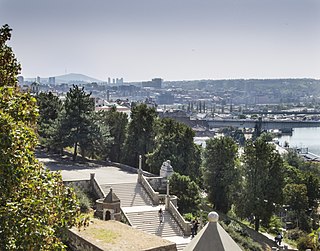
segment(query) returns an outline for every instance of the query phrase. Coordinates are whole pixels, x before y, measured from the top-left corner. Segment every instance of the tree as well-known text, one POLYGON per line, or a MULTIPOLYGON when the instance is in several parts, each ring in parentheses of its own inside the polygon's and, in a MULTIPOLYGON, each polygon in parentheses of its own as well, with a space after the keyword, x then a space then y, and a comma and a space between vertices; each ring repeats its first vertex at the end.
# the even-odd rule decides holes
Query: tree
POLYGON ((181 213, 184 213, 197 212, 198 207, 200 203, 200 189, 197 184, 193 181, 187 176, 183 175, 181 175, 178 173, 174 173, 170 178, 170 184, 169 182, 170 189, 170 193, 176 195, 178 198, 178 208, 181 213))
POLYGON ((156 122, 157 116, 155 108, 150 108, 145 104, 140 104, 138 105, 134 105, 131 110, 131 120, 128 127, 127 137, 125 143, 123 159, 123 162, 129 165, 133 166, 137 166, 139 159, 139 155, 145 156, 147 153, 152 151, 154 147, 154 143, 156 127, 156 122))
POLYGON ((282 204, 282 190, 284 181, 283 172, 283 162, 281 157, 273 145, 268 143, 262 136, 253 141, 248 141, 244 150, 244 164, 243 169, 244 181, 243 188, 244 188, 237 207, 240 213, 247 217, 254 216, 255 230, 258 231, 260 224, 260 219, 263 224, 267 226, 272 215, 275 210, 275 204, 282 204))
POLYGON ((0 250, 63 250, 65 246, 62 242, 63 230, 73 225, 77 214, 77 201, 73 192, 63 185, 61 174, 51 172, 45 169, 35 158, 34 151, 37 141, 35 132, 37 115, 36 101, 30 94, 21 92, 17 86, 17 78, 20 68, 10 47, 5 44, 11 38, 11 30, 8 25, 4 25, 0 30, 0 154, 0 250))
POLYGON ((306 185, 302 184, 287 184, 284 188, 284 193, 285 203, 289 205, 291 210, 292 210, 295 217, 297 219, 298 225, 301 229, 306 231, 310 231, 310 223, 308 222, 306 213, 308 208, 308 204, 307 189, 306 185))
POLYGON ((110 132, 110 137, 114 138, 112 144, 111 142, 110 151, 110 160, 117 162, 120 162, 121 157, 123 154, 123 150, 124 144, 126 137, 126 130, 128 122, 128 119, 127 114, 120 112, 119 113, 114 105, 109 111, 103 111, 99 112, 98 117, 99 115, 99 123, 103 124, 109 128, 110 132))
POLYGON ((37 95, 37 104, 39 108, 39 112, 38 127, 39 125, 38 131, 40 138, 40 143, 45 146, 49 149, 51 148, 48 139, 50 137, 50 133, 52 130, 52 126, 54 122, 58 119, 58 117, 62 110, 62 103, 58 96, 55 95, 51 92, 46 93, 42 92, 37 95))
POLYGON ((218 138, 210 139, 206 141, 206 148, 204 152, 204 173, 205 187, 207 188, 209 201, 214 204, 214 207, 219 211, 226 213, 231 209, 232 202, 236 192, 239 188, 240 171, 236 168, 238 147, 232 138, 228 137, 222 137, 218 138))
POLYGON ((201 157, 200 148, 193 142, 193 138, 195 135, 192 129, 186 125, 170 118, 165 118, 160 121, 159 129, 156 138, 154 151, 147 155, 147 162, 151 169, 151 172, 158 174, 162 163, 166 160, 170 160, 173 167, 175 171, 183 175, 190 176, 192 180, 196 180, 201 178, 200 168, 201 162, 201 157))
POLYGON ((83 151, 90 145, 90 141, 89 134, 93 130, 98 130, 92 123, 92 121, 89 116, 94 109, 93 101, 90 96, 92 95, 84 92, 84 88, 80 88, 75 84, 72 89, 71 88, 67 94, 66 99, 64 104, 65 112, 65 117, 62 122, 62 128, 66 134, 65 141, 65 146, 73 146, 74 149, 73 158, 75 161, 78 153, 78 146, 80 146, 83 151))

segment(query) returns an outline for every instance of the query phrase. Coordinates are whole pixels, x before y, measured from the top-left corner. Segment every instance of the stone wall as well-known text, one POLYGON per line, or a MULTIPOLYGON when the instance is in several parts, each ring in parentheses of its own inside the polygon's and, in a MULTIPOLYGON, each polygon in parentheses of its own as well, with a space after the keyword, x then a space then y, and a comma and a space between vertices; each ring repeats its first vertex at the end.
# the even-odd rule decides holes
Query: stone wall
POLYGON ((94 179, 94 174, 91 174, 90 185, 91 192, 94 194, 95 198, 104 198, 105 196, 105 195, 102 189, 95 178, 94 179))
POLYGON ((68 247, 73 251, 104 251, 104 249, 102 249, 86 240, 71 230, 68 230, 68 247))
POLYGON ((64 184, 68 186, 75 186, 79 188, 83 191, 88 194, 91 194, 96 199, 100 198, 104 198, 105 196, 100 186, 96 180, 94 173, 90 175, 90 179, 86 180, 76 180, 64 181, 64 184))
POLYGON ((75 186, 79 188, 83 191, 87 193, 91 192, 91 188, 90 181, 89 179, 87 180, 76 180, 68 181, 64 181, 64 184, 67 186, 75 186))
MULTIPOLYGON (((75 233, 74 231, 70 230, 68 230, 68 238, 69 236, 68 243, 68 247, 73 251, 106 251, 106 249, 103 249, 92 243, 91 243, 75 233)), ((162 246, 149 249, 144 249, 141 251, 175 251, 177 250, 175 242, 170 245, 162 246)))
POLYGON ((166 185, 167 179, 163 177, 150 177, 146 178, 149 183, 153 189, 155 191, 163 193, 166 193, 166 185))

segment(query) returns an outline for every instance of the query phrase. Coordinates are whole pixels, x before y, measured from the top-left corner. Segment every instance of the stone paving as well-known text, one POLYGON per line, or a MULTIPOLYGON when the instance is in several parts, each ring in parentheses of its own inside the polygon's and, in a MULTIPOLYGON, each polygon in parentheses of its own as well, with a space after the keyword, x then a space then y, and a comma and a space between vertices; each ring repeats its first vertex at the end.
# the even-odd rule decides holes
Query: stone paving
POLYGON ((90 173, 95 173, 95 177, 100 184, 110 183, 127 183, 136 182, 138 177, 137 173, 128 172, 110 164, 101 164, 90 162, 73 162, 69 156, 63 156, 63 158, 60 156, 52 154, 50 155, 42 152, 38 152, 37 157, 40 162, 44 163, 46 167, 53 171, 61 170, 62 177, 64 181, 77 180, 83 180, 90 179, 90 173))

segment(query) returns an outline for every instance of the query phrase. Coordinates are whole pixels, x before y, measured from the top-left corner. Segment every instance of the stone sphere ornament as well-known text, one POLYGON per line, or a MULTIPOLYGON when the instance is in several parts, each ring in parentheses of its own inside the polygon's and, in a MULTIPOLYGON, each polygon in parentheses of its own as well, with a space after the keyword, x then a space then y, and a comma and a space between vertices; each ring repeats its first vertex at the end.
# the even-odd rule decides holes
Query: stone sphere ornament
POLYGON ((219 216, 217 212, 212 211, 212 213, 211 211, 208 215, 208 221, 211 222, 218 222, 219 218, 219 216))

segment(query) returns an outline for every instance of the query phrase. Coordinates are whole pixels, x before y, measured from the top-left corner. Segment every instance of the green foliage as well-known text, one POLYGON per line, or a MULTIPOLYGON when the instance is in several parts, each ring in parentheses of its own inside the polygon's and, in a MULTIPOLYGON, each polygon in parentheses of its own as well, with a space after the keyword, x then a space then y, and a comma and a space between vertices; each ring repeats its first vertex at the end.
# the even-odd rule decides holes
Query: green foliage
POLYGON ((308 249, 313 250, 320 250, 316 248, 315 249, 312 239, 313 238, 307 235, 304 236, 299 238, 297 242, 297 247, 299 251, 304 251, 308 249))
POLYGON ((284 160, 285 161, 291 166, 296 167, 294 168, 299 168, 301 165, 302 167, 302 165, 304 161, 302 157, 297 154, 294 150, 290 149, 288 149, 288 152, 283 156, 284 160))
POLYGON ((117 111, 115 106, 108 111, 102 111, 98 113, 99 120, 98 122, 106 127, 108 127, 110 132, 110 137, 114 139, 113 140, 110 145, 110 151, 109 155, 111 161, 120 162, 121 156, 122 156, 124 152, 123 151, 124 144, 126 137, 126 132, 128 121, 127 115, 125 113, 119 112, 117 111))
POLYGON ((282 225, 281 218, 278 217, 274 215, 272 215, 270 219, 270 222, 268 228, 268 232, 270 233, 277 234, 282 227, 282 225))
POLYGON ((239 188, 239 184, 240 176, 239 169, 236 168, 236 164, 238 147, 232 138, 228 137, 223 137, 219 138, 209 139, 206 143, 206 148, 204 152, 204 174, 205 186, 208 192, 208 197, 210 202, 214 204, 214 208, 219 211, 226 213, 231 209, 232 202, 236 193, 239 188))
POLYGON ((150 108, 145 104, 140 104, 138 105, 134 105, 131 110, 131 120, 128 127, 127 137, 126 139, 123 158, 123 163, 133 166, 137 166, 139 159, 139 155, 145 156, 149 152, 153 151, 154 147, 154 142, 156 130, 156 122, 157 116, 155 108, 150 108))
POLYGON ((79 206, 81 214, 82 213, 88 213, 90 210, 91 206, 91 202, 87 194, 81 189, 77 186, 73 185, 69 186, 72 188, 79 202, 79 206))
POLYGON ((100 158, 105 159, 109 154, 112 139, 108 125, 101 120, 101 117, 94 112, 94 104, 90 94, 86 93, 83 88, 79 88, 78 86, 73 86, 67 94, 66 100, 63 106, 58 98, 51 93, 41 93, 37 96, 39 105, 40 115, 39 126, 40 142, 50 150, 61 152, 66 147, 72 147, 74 150, 73 158, 75 161, 79 148, 83 157, 88 156, 95 158, 100 158))
POLYGON ((20 68, 10 48, 5 43, 11 37, 9 28, 6 24, 0 30, 0 110, 0 234, 0 250, 63 250, 65 246, 61 241, 64 234, 64 230, 74 224, 77 213, 77 201, 73 192, 64 186, 60 173, 54 173, 45 169, 37 161, 34 155, 34 151, 37 141, 35 132, 37 113, 36 100, 28 94, 19 92, 16 77, 20 68))
POLYGON ((287 184, 284 188, 284 193, 285 203, 291 206, 289 207, 299 214, 304 211, 308 208, 308 204, 307 189, 306 185, 302 184, 287 184))
POLYGON ((284 193, 285 203, 289 205, 290 207, 290 216, 296 223, 297 221, 297 226, 301 229, 305 231, 310 231, 311 229, 311 223, 309 218, 308 218, 306 213, 308 209, 308 204, 307 189, 305 185, 303 184, 287 184, 284 189, 284 193))
POLYGON ((200 171, 201 159, 200 149, 193 141, 194 133, 192 129, 184 124, 169 118, 165 118, 160 121, 160 126, 156 138, 155 146, 154 151, 147 156, 147 162, 151 169, 152 173, 158 174, 161 166, 164 161, 170 160, 173 167, 174 171, 184 175, 190 176, 191 180, 199 180, 201 175, 200 171))
POLYGON ((254 242, 250 237, 247 232, 246 229, 236 222, 232 220, 225 220, 227 221, 222 221, 220 222, 221 226, 225 229, 235 242, 240 246, 241 246, 242 250, 253 251, 261 251, 263 250, 262 246, 258 243, 254 242))
POLYGON ((36 100, 37 98, 37 103, 39 110, 39 114, 40 116, 38 122, 38 131, 40 138, 40 144, 46 147, 50 150, 51 146, 50 142, 48 140, 52 134, 52 129, 53 124, 58 118, 58 117, 62 110, 62 103, 58 97, 59 96, 55 96, 52 92, 46 93, 41 92, 41 93, 37 95, 36 100))
POLYGON ((11 39, 11 33, 12 29, 6 24, 1 27, 0 32, 0 87, 4 87, 9 85, 15 88, 17 87, 17 77, 20 72, 21 68, 21 67, 14 55, 12 48, 5 43, 11 39))
POLYGON ((288 234, 288 239, 295 241, 296 241, 300 238, 306 235, 307 234, 303 231, 297 228, 289 230, 288 229, 287 236, 288 234))
POLYGON ((179 212, 184 213, 193 213, 197 212, 200 201, 200 190, 197 184, 193 181, 187 176, 181 175, 178 173, 174 173, 170 178, 170 194, 175 194, 178 198, 178 206, 179 212))
POLYGON ((276 204, 282 204, 282 190, 284 183, 284 168, 282 159, 278 152, 276 152, 273 145, 268 143, 262 138, 257 138, 257 141, 248 141, 244 150, 244 156, 243 154, 244 162, 243 171, 244 177, 243 186, 243 190, 237 202, 237 211, 242 216, 247 216, 245 217, 254 216, 255 218, 255 230, 258 231, 261 219, 263 225, 267 226, 272 215, 274 213, 276 204), (246 200, 246 204, 242 202, 246 200))
POLYGON ((71 88, 67 94, 66 99, 64 104, 65 112, 65 117, 63 121, 64 126, 66 134, 66 146, 74 146, 74 150, 73 159, 75 160, 77 156, 78 146, 80 146, 83 151, 86 149, 88 143, 91 144, 90 140, 92 139, 89 134, 92 129, 96 129, 96 126, 91 123, 92 121, 89 117, 94 108, 93 100, 90 98, 90 94, 85 93, 84 88, 79 88, 78 86, 74 85, 72 89, 71 88), (92 126, 92 128, 89 127, 92 126))

